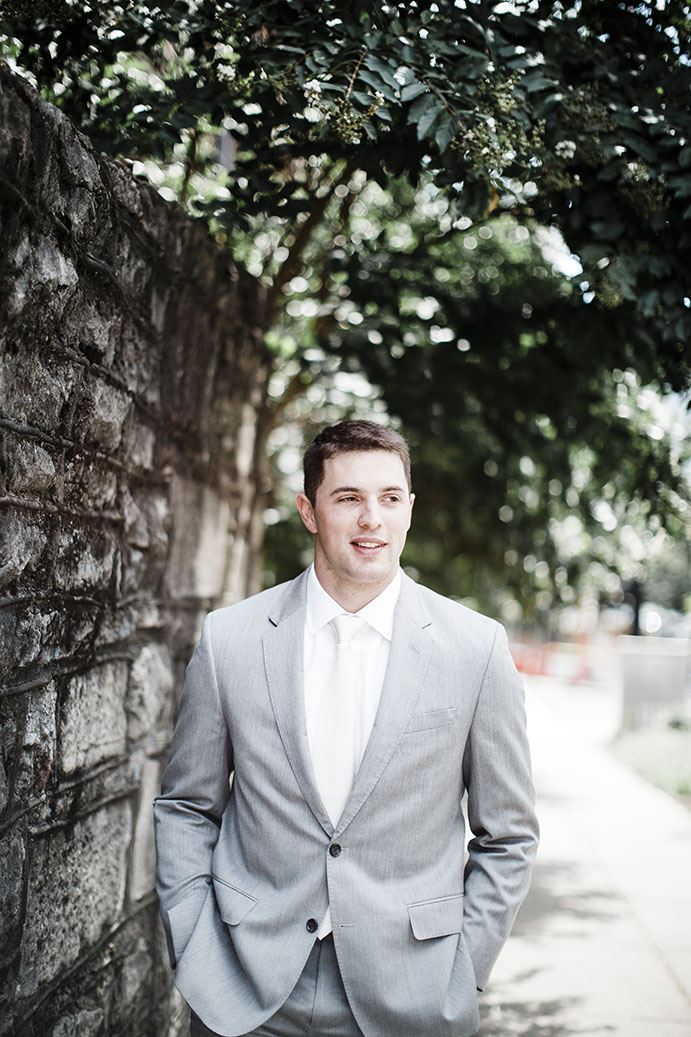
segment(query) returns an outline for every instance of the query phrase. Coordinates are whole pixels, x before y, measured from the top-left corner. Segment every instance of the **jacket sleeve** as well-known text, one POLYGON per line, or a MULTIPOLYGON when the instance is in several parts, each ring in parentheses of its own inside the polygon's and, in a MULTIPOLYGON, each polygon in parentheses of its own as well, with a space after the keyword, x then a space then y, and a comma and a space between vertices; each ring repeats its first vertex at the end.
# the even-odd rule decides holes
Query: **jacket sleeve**
POLYGON ((221 705, 212 648, 213 614, 206 617, 201 637, 187 669, 169 762, 163 776, 161 794, 154 802, 154 819, 157 857, 156 884, 171 962, 174 967, 193 931, 209 889, 212 856, 218 838, 222 816, 229 797, 232 766, 232 749, 227 722, 221 705))
POLYGON ((464 756, 465 783, 468 793, 468 817, 471 833, 465 875, 463 933, 474 968, 478 990, 484 988, 494 964, 509 934, 519 908, 528 891, 538 840, 538 826, 527 736, 523 686, 512 660, 504 628, 497 626, 464 756))

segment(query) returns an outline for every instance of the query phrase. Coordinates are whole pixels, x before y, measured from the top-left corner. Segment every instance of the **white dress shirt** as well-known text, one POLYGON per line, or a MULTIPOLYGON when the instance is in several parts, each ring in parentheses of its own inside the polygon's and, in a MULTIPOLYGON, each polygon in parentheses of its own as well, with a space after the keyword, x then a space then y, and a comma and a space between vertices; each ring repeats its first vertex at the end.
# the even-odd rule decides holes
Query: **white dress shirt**
MULTIPOLYGON (((367 626, 360 631, 351 643, 358 672, 358 695, 356 749, 356 772, 360 764, 375 721, 388 660, 393 629, 394 613, 401 587, 401 574, 399 569, 393 580, 379 595, 355 614, 367 622, 367 626)), ((324 686, 323 675, 332 672, 336 655, 336 636, 330 620, 346 611, 322 588, 312 565, 308 576, 304 646, 304 690, 307 730, 310 752, 314 754, 316 725, 324 686)))
MULTIPOLYGON (((393 629, 394 613, 401 586, 400 568, 391 583, 374 599, 355 614, 368 623, 351 641, 357 673, 357 725, 355 751, 355 772, 360 766, 375 720, 388 661, 393 629)), ((317 722, 324 686, 324 674, 331 674, 335 665, 337 637, 330 620, 346 611, 322 588, 312 565, 308 575, 304 645, 304 691, 307 731, 310 751, 314 759, 317 722)), ((330 906, 315 935, 321 940, 332 931, 330 906)))

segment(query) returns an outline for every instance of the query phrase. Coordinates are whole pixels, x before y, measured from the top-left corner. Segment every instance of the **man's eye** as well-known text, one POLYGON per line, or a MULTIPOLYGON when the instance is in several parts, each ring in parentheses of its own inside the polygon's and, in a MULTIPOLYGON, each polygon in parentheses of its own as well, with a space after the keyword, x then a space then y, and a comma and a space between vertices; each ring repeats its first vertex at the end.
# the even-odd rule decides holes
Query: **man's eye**
POLYGON ((399 503, 401 498, 397 495, 389 495, 383 499, 389 503, 399 503))

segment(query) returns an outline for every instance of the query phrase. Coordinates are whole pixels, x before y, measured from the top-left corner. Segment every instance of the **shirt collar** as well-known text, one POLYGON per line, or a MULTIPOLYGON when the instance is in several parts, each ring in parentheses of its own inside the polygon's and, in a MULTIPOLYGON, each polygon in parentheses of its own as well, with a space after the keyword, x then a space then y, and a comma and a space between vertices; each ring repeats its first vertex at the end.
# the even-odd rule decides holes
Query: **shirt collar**
MULTIPOLYGON (((355 614, 364 619, 382 636, 391 641, 393 632, 394 613, 401 587, 401 572, 400 567, 390 584, 376 597, 355 614)), ((325 626, 336 616, 346 611, 322 588, 312 564, 308 573, 306 611, 306 624, 308 632, 312 635, 325 626)))

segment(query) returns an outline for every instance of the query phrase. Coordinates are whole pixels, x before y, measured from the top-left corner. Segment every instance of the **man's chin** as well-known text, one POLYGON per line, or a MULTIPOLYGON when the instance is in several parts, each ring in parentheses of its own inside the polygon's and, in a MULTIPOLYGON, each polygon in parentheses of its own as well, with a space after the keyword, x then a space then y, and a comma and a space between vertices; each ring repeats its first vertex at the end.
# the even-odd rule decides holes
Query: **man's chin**
POLYGON ((373 564, 360 566, 350 574, 351 581, 355 584, 370 585, 380 583, 384 585, 388 584, 393 578, 397 568, 380 564, 377 565, 373 559, 373 564))

